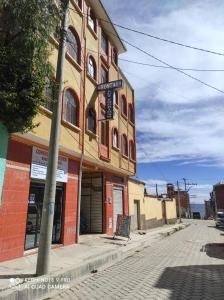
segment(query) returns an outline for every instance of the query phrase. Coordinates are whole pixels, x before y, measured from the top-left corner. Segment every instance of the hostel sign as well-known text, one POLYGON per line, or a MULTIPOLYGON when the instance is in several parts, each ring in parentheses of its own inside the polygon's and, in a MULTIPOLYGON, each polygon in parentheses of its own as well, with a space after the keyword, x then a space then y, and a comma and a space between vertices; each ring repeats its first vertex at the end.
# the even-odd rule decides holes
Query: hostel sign
POLYGON ((115 80, 117 81, 112 81, 107 83, 99 84, 97 87, 97 91, 100 92, 105 92, 105 118, 106 120, 113 119, 114 111, 114 91, 123 87, 123 80, 115 80))
MULTIPOLYGON (((48 151, 35 147, 33 147, 32 156, 31 174, 31 178, 46 180, 47 169, 48 155, 48 151)), ((61 156, 59 156, 56 177, 56 181, 59 182, 67 182, 68 176, 68 158, 61 156)))

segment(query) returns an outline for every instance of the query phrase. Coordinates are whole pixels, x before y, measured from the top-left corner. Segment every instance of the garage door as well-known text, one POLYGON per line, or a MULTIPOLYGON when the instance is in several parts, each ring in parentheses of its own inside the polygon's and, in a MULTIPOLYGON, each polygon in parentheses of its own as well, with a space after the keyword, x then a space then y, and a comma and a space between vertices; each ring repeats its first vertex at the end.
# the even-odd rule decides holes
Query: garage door
POLYGON ((102 233, 103 229, 103 211, 102 188, 102 177, 93 177, 89 178, 82 178, 81 203, 81 208, 80 225, 81 233, 102 233))
POLYGON ((113 210, 114 214, 113 227, 114 232, 116 231, 117 215, 119 214, 123 214, 123 188, 118 187, 114 187, 113 190, 113 210))

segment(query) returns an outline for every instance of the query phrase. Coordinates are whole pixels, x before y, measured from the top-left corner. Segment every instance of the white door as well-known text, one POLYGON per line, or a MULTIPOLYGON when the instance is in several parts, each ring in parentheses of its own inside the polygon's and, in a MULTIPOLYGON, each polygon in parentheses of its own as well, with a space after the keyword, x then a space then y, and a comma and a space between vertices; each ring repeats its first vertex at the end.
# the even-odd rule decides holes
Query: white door
POLYGON ((118 187, 114 187, 113 190, 113 229, 114 233, 116 231, 117 217, 118 214, 123 214, 123 188, 118 187))

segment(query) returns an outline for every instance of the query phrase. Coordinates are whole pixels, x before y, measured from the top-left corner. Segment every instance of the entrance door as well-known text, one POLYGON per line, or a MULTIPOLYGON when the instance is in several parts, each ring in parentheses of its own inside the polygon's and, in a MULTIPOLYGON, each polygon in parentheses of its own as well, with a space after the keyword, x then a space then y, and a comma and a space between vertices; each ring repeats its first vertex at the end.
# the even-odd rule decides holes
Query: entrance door
MULTIPOLYGON (((42 212, 44 193, 44 184, 32 183, 31 182, 29 197, 27 217, 26 233, 25 242, 25 250, 32 249, 38 247, 40 231, 42 212)), ((56 191, 55 208, 53 226, 52 239, 52 243, 60 243, 61 237, 62 210, 63 192, 63 187, 57 187, 56 191)))
POLYGON ((81 199, 80 222, 80 234, 91 233, 103 233, 103 195, 102 188, 103 190, 102 180, 102 176, 95 177, 90 175, 84 175, 82 179, 81 199))
POLYGON ((123 215, 123 188, 119 187, 114 187, 113 190, 113 228, 114 232, 116 231, 117 217, 118 213, 119 214, 123 215))
POLYGON ((139 228, 139 201, 135 200, 134 203, 134 230, 138 230, 139 228))

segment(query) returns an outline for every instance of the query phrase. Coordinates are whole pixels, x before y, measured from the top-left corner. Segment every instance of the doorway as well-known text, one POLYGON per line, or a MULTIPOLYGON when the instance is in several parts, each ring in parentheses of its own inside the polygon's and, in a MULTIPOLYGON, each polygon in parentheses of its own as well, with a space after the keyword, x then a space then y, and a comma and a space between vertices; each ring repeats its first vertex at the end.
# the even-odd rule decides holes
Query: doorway
MULTIPOLYGON (((43 206, 44 190, 44 183, 32 183, 31 181, 29 196, 28 204, 27 219, 26 229, 25 244, 25 250, 29 250, 38 247, 39 243, 39 239, 41 223, 42 211, 43 206)), ((57 186, 56 191, 55 203, 54 216, 53 226, 52 239, 53 244, 61 242, 62 222, 63 200, 63 186, 57 186)))
POLYGON ((134 228, 132 229, 137 230, 141 229, 140 228, 139 215, 140 215, 139 202, 138 200, 134 200, 134 228))
POLYGON ((103 233, 103 178, 101 174, 83 174, 82 180, 81 197, 80 220, 80 234, 103 233))
POLYGON ((123 189, 122 187, 118 187, 114 186, 113 189, 113 231, 116 232, 117 216, 119 214, 123 215, 123 189))

